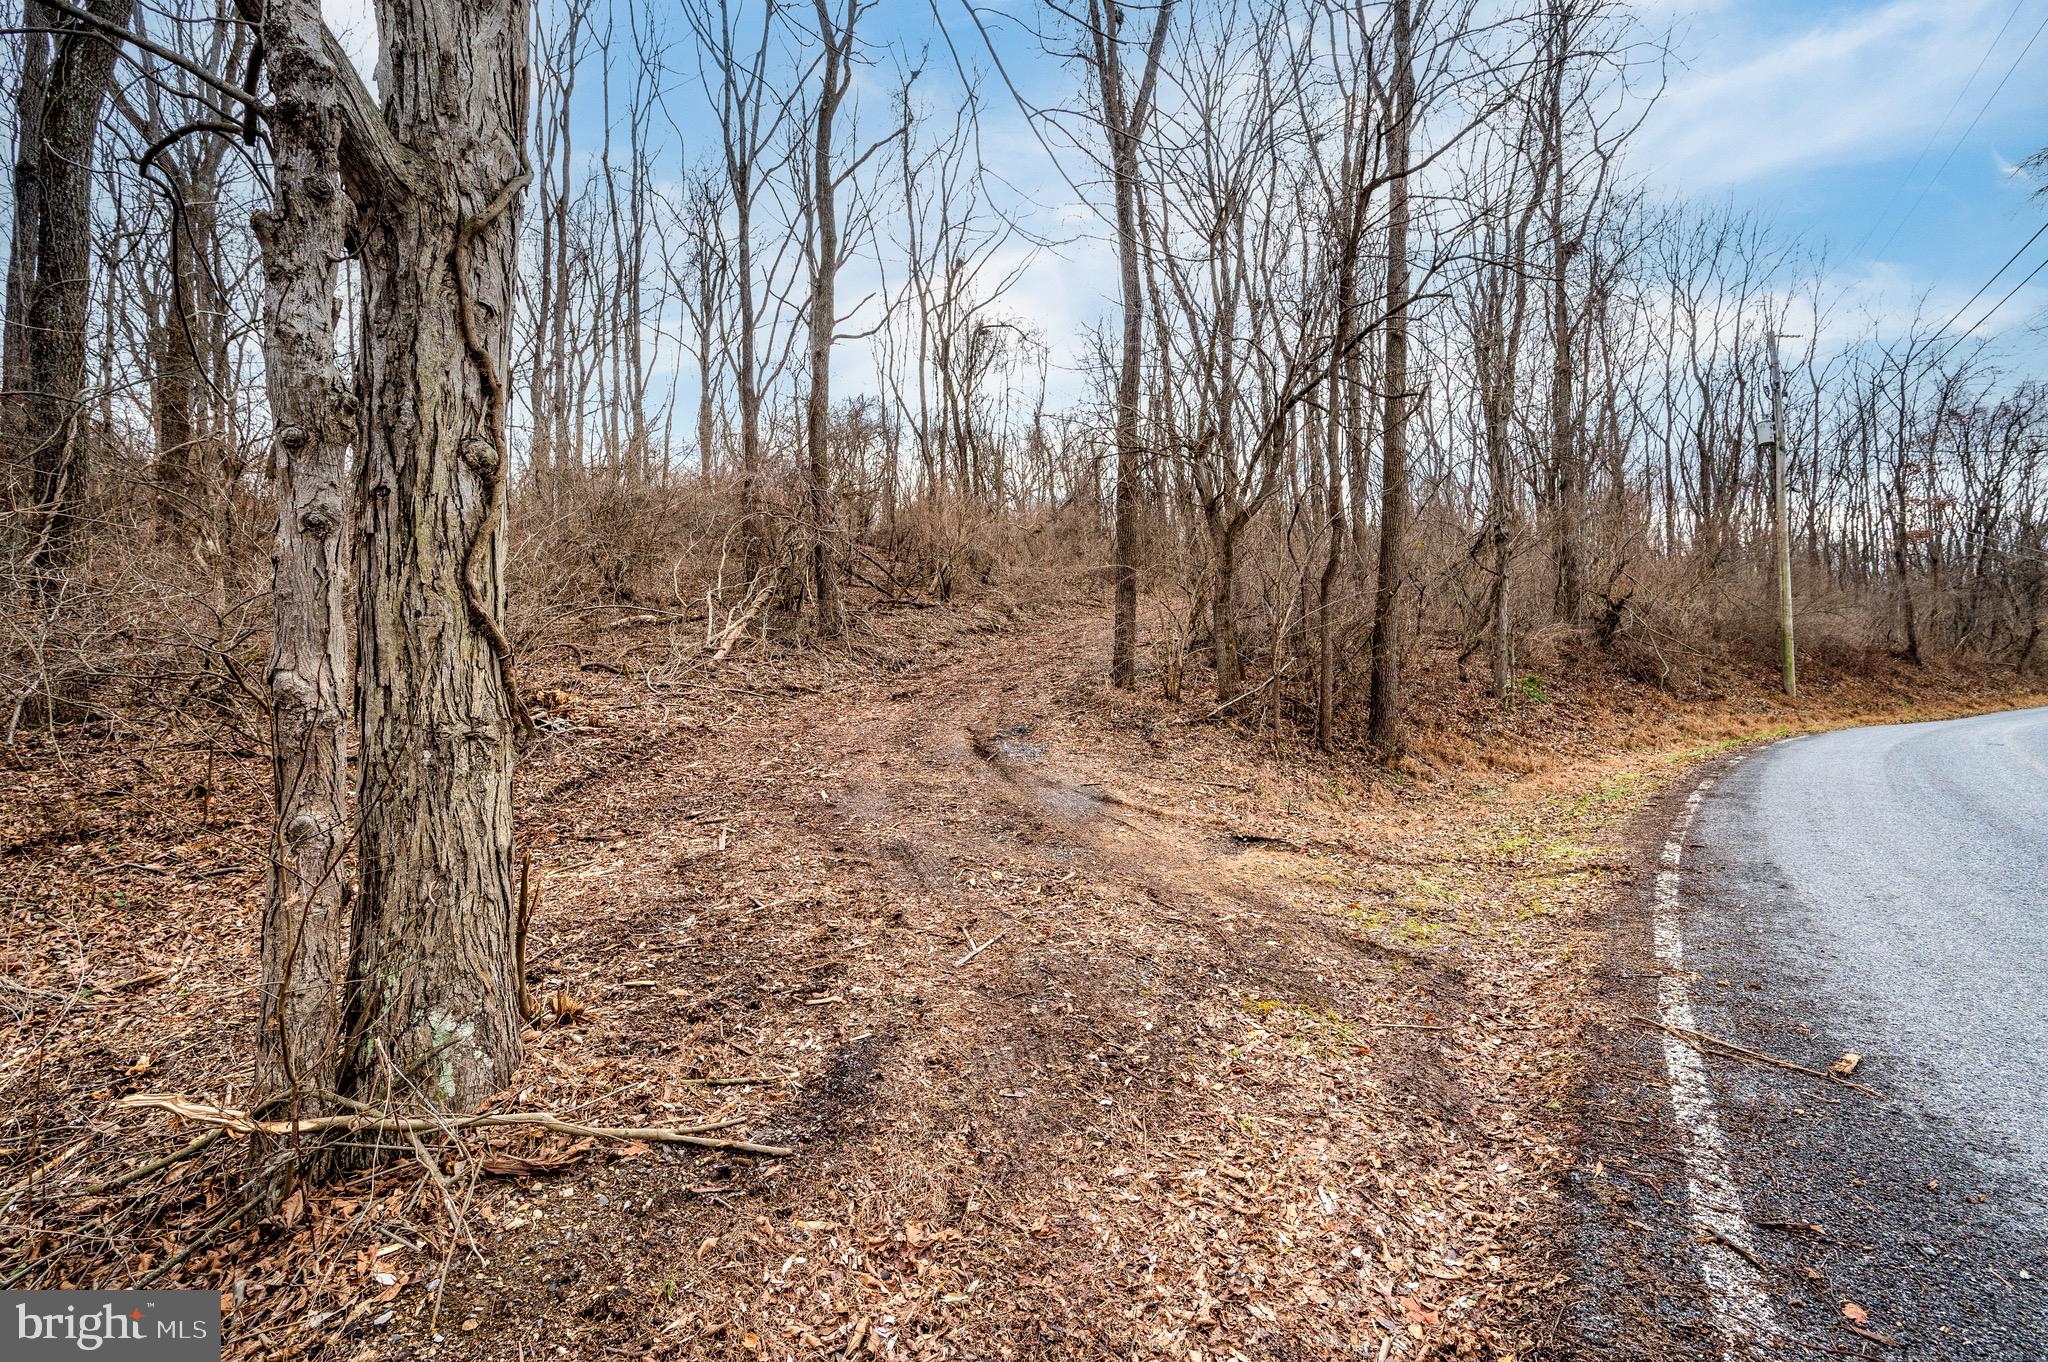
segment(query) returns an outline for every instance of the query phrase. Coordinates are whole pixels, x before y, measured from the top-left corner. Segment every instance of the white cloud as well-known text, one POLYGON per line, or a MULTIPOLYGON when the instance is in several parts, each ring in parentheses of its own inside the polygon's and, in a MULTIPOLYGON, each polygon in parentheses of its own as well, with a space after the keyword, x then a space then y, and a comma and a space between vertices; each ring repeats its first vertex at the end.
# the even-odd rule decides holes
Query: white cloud
MULTIPOLYGON (((1891 0, 1790 36, 1723 30, 1712 35, 1715 52, 1748 52, 1734 61, 1705 62, 1675 77, 1642 132, 1641 163, 1664 184, 1691 191, 1732 185, 1782 171, 1886 158, 1920 148, 1954 104, 1950 127, 1958 133, 2002 72, 2003 53, 1993 54, 1962 101, 1956 101, 2010 9, 2000 0, 1891 0)), ((2022 69, 2007 88, 2008 97, 2037 83, 2022 69)), ((2041 53, 2028 57, 2037 71, 2041 53)))

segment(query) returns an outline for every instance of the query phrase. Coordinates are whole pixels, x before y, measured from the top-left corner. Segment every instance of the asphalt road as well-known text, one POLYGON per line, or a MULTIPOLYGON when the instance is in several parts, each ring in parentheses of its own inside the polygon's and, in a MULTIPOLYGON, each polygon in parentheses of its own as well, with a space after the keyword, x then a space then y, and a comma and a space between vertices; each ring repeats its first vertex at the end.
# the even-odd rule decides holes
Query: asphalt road
MULTIPOLYGON (((1693 1026, 1770 1055, 1822 1070, 1846 1050, 1863 1056, 1854 1076, 1885 1094, 1879 1101, 1845 1086, 1738 1060, 1708 1059, 1707 1084, 1770 1326, 1761 1342, 1737 1345, 1734 1357, 1835 1356, 2048 1360, 2048 708, 1971 719, 1852 730, 1785 741, 1738 760, 1712 784, 1688 831, 1667 916, 1681 936, 1693 1026)), ((1688 1198, 1699 1196, 1697 1137, 1672 1119, 1672 1074, 1652 1043, 1620 1041, 1634 1061, 1594 1102, 1599 1175, 1581 1174, 1582 1265, 1598 1285, 1580 1312, 1589 1357, 1709 1356, 1720 1351, 1713 1290, 1669 1287, 1714 1276, 1688 1198), (1616 1326, 1638 1310, 1649 1328, 1616 1326)))

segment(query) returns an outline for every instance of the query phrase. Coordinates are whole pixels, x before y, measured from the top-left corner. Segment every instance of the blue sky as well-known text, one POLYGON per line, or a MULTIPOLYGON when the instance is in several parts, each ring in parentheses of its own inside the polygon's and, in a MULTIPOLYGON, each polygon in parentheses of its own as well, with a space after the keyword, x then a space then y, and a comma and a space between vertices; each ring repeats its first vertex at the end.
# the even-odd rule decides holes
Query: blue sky
MULTIPOLYGON (((1646 18, 1669 25, 1678 64, 1637 148, 1635 166, 1665 190, 1697 197, 1725 196, 1827 246, 1831 276, 1849 307, 1900 324, 1923 298, 1936 323, 1951 315, 2048 216, 2048 203, 2015 167, 2048 141, 2048 0, 1727 0, 1720 4, 1656 5, 1646 18)), ((2041 275, 1977 334, 2013 328, 2048 307, 2048 273, 2041 275)), ((1972 324, 2048 252, 2044 238, 1963 317, 1972 324)))
MULTIPOLYGON (((1671 54, 1663 91, 1630 156, 1632 170, 1660 193, 1751 209, 1825 253, 1835 326, 1844 337, 1875 325, 1895 335, 1919 313, 1932 325, 1949 319, 2048 215, 2048 201, 2016 166, 2048 141, 2048 0, 1640 0, 1634 8, 1647 32, 1668 36, 1671 54)), ((1037 231, 1067 240, 1032 263, 1012 307, 1045 332, 1057 370, 1077 363, 1085 329, 1114 300, 1115 276, 1099 217, 1078 202, 994 74, 963 0, 935 0, 957 52, 981 71, 984 147, 1007 181, 1036 205, 1022 214, 1037 231)), ((2048 359, 2048 271, 1991 316, 1991 305, 2048 253, 2046 236, 1961 316, 2010 355, 2048 359)), ((931 0, 881 0, 867 31, 910 57, 928 51, 927 98, 943 109, 959 97, 931 0)), ((987 20, 1011 75, 1034 102, 1071 102, 1079 72, 1049 56, 1015 24, 987 20)), ((365 0, 327 0, 328 14, 367 69, 375 43, 365 0)), ((675 92, 683 132, 711 150, 700 92, 675 92)), ((864 124, 885 118, 884 69, 868 89, 864 124)), ((1085 187, 1092 179, 1086 157, 1066 151, 1066 170, 1085 187)), ((858 390, 865 357, 848 354, 842 362, 858 390)), ((1007 0, 1010 13, 1045 14, 1032 0, 1007 0)), ((679 50, 671 64, 687 72, 695 63, 679 50)), ((586 149, 598 141, 588 129, 578 135, 586 149)), ((671 35, 688 36, 678 16, 671 35)))

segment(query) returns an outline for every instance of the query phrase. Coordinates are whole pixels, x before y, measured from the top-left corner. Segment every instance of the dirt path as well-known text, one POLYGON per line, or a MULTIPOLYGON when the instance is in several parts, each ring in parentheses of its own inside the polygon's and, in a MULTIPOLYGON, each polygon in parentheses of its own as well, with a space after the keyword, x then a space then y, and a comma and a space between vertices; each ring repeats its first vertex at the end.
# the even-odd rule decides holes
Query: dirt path
POLYGON ((474 1354, 503 1357, 511 1333, 588 1356, 817 1356, 866 1347, 915 1355, 1316 1357, 1483 1347, 1541 1252, 1528 1215, 1554 1148, 1475 1095, 1467 1073, 1500 1041, 1477 1023, 1471 986, 1433 951, 1378 939, 1351 911, 1384 869, 1304 781, 1211 730, 1162 731, 1095 684, 1099 623, 1067 615, 954 641, 935 659, 718 720, 608 733, 586 757, 600 777, 567 776, 537 802, 547 886, 534 960, 592 1010, 585 1024, 542 1037, 532 1100, 735 1112, 800 1153, 778 1165, 636 1159, 585 1171, 532 1223, 514 1205, 487 1268, 452 1276, 448 1309, 475 1309, 474 1354), (777 1075, 754 1089, 692 1087, 686 1079, 777 1075), (534 1327, 519 1312, 551 1296, 564 1306, 534 1327))

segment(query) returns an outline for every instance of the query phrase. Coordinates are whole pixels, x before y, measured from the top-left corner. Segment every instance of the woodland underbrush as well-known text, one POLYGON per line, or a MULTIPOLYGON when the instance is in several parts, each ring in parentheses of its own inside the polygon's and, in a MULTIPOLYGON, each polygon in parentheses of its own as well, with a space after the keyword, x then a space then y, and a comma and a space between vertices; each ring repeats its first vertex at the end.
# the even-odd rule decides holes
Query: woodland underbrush
MULTIPOLYGON (((1764 702, 1777 680, 1774 579, 1755 554, 1705 548, 1652 552, 1637 534, 1594 534, 1595 586, 1574 624, 1560 621, 1551 560, 1531 545, 1512 555, 1505 593, 1511 662, 1505 688, 1490 680, 1490 589, 1468 526, 1441 512, 1419 517, 1413 566, 1403 591, 1404 751, 1419 760, 1606 703, 1764 702)), ((265 728, 270 503, 246 491, 207 505, 198 530, 182 519, 167 531, 163 497, 138 467, 95 486, 74 561, 63 575, 42 580, 26 569, 31 546, 18 532, 0 536, 0 700, 8 743, 31 731, 199 724, 239 751, 261 744, 265 728)), ((506 563, 508 633, 523 659, 558 653, 603 667, 605 628, 623 618, 664 624, 675 664, 748 646, 809 645, 809 603, 800 558, 807 536, 792 488, 760 495, 750 517, 732 477, 635 482, 593 475, 522 487, 512 499, 506 563)), ((1258 519, 1235 551, 1230 592, 1243 684, 1227 696, 1216 685, 1217 568, 1203 533, 1150 507, 1144 519, 1140 684, 1296 747, 1315 738, 1317 634, 1328 630, 1336 678, 1332 751, 1361 747, 1373 600, 1370 526, 1342 548, 1327 596, 1319 591, 1327 544, 1305 553, 1299 527, 1258 519)), ((1108 581, 1107 507, 1091 499, 1002 511, 953 495, 902 500, 848 497, 840 532, 857 644, 866 618, 981 599, 1026 603, 1099 599, 1108 581)), ((1809 699, 1846 691, 1922 695, 2026 688, 2043 665, 2026 581, 2014 578, 2003 599, 1918 588, 1920 658, 1909 657, 1900 637, 1901 602, 1893 582, 1854 580, 1804 559, 1794 564, 1801 680, 1809 699)))
MULTIPOLYGON (((512 629, 537 727, 514 773, 518 854, 536 889, 527 979, 542 1002, 513 1085, 489 1109, 543 1111, 600 1128, 713 1128, 789 1159, 503 1127, 431 1131, 378 1167, 302 1188, 271 1212, 251 1209, 240 1144, 135 1098, 234 1106, 246 1098, 269 809, 262 686, 269 607, 253 550, 220 565, 165 553, 120 573, 94 552, 70 595, 10 595, 12 741, 0 749, 0 1105, 0 1283, 220 1285, 236 1358, 515 1357, 558 1347, 599 1358, 792 1356, 887 1336, 907 1355, 980 1354, 1035 1337, 1043 1356, 1094 1356, 1163 1338, 1231 1340, 1248 1355, 1349 1356, 1389 1338, 1480 1358, 1542 1324, 1577 1050, 1601 904, 1626 889, 1627 820, 1696 763, 1750 740, 1810 728, 2039 702, 2009 664, 1957 656, 1912 665, 1875 641, 1855 600, 1808 635, 1800 700, 1784 699, 1736 569, 1651 563, 1611 630, 1533 624, 1518 635, 1513 690, 1496 696, 1442 570, 1416 599, 1404 752, 1388 763, 1362 745, 1357 620, 1347 615, 1339 741, 1319 752, 1293 656, 1305 636, 1291 560, 1247 556, 1240 585, 1252 694, 1229 706, 1211 697, 1200 564, 1155 520, 1144 613, 1150 647, 1135 695, 1108 689, 1098 507, 1005 516, 938 501, 876 514, 852 560, 854 627, 840 643, 815 638, 800 594, 774 596, 774 551, 745 579, 728 500, 707 489, 635 494, 599 486, 514 503, 512 629), (1418 1198, 1442 1213, 1421 1221, 1384 1211, 1418 1198), (1049 1318, 1094 1322, 1057 1337, 1035 1332, 1049 1318), (1323 1332, 1295 1338, 1283 1321, 1314 1316, 1323 1332), (1148 1274, 1096 1271, 1151 1255, 1148 1274)), ((1516 599, 1538 614, 1544 573, 1531 563, 1516 599)), ((244 546, 266 510, 237 511, 244 546)))

